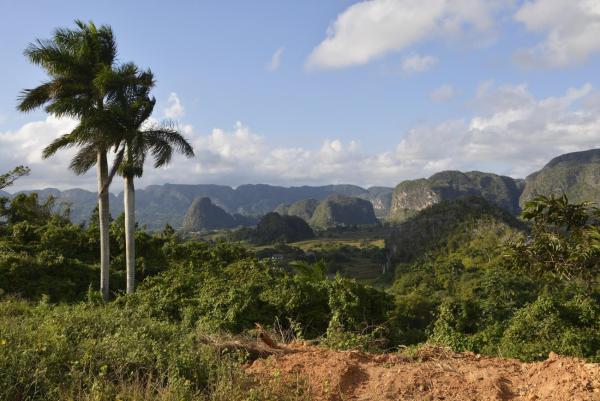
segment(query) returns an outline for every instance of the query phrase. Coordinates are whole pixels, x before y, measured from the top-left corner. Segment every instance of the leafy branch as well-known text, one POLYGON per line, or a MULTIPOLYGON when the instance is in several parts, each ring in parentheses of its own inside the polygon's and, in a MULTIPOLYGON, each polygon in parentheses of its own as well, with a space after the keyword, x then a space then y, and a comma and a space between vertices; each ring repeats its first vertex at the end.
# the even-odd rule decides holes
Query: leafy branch
POLYGON ((30 171, 30 168, 25 166, 18 166, 9 172, 4 174, 0 175, 0 189, 6 188, 14 183, 18 179, 23 176, 29 175, 30 171))

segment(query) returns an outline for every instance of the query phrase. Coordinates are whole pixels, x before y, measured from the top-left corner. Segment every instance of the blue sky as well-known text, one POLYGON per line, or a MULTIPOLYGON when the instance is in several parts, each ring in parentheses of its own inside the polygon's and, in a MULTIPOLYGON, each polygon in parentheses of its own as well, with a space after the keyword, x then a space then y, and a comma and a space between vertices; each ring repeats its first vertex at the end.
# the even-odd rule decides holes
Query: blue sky
POLYGON ((177 159, 168 170, 147 170, 142 185, 167 182, 239 184, 263 182, 286 185, 340 183, 367 185, 394 185, 405 179, 428 176, 441 169, 486 170, 523 178, 557 154, 600 146, 600 101, 596 90, 600 85, 600 5, 595 0, 377 0, 361 1, 329 0, 129 2, 106 1, 14 2, 1 0, 0 5, 0 170, 6 170, 15 164, 30 164, 33 173, 19 184, 23 187, 94 187, 94 173, 79 178, 67 171, 69 153, 48 161, 39 160, 39 151, 46 143, 76 123, 68 119, 56 120, 40 112, 21 114, 15 110, 17 93, 44 80, 44 73, 21 56, 24 48, 36 38, 50 38, 54 27, 71 26, 75 18, 111 25, 118 40, 119 60, 151 68, 157 77, 155 119, 174 118, 195 146, 197 157, 192 160, 177 159))

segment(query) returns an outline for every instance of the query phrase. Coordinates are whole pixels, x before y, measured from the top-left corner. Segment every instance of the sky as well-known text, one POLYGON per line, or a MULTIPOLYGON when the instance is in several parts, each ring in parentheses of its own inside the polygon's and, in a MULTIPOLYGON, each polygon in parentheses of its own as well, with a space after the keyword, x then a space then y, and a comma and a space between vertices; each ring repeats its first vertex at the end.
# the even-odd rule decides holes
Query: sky
MULTIPOLYGON (((74 128, 78 121, 50 116, 42 110, 24 114, 15 110, 20 90, 34 87, 46 79, 43 70, 29 63, 22 52, 31 41, 50 38, 57 27, 72 27, 75 19, 110 25, 117 37, 119 63, 132 61, 143 68, 150 68, 157 78, 154 120, 174 120, 196 150, 194 159, 175 158, 170 166, 157 170, 148 165, 137 187, 166 183, 242 185, 249 182, 290 186, 340 183, 393 186, 406 179, 425 177, 442 170, 479 170, 523 178, 561 153, 600 147, 600 0, 324 0, 118 1, 0 1, 0 173, 25 163, 33 171, 12 188, 95 188, 95 170, 79 177, 67 169, 73 153, 68 151, 42 161, 41 150, 56 137, 74 128)), ((118 192, 122 184, 117 179, 110 190, 118 192)))

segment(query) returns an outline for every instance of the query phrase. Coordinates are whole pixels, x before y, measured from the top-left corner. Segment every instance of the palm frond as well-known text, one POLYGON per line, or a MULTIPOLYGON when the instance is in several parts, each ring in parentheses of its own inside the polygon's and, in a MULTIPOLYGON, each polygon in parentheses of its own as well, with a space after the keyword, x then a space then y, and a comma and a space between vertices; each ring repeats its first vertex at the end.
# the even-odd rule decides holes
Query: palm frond
POLYGON ((165 123, 162 125, 156 126, 146 131, 145 132, 149 141, 161 139, 173 147, 180 153, 187 157, 194 157, 194 151, 192 146, 180 132, 176 129, 172 123, 165 123))
POLYGON ((77 153, 71 161, 69 167, 74 172, 78 175, 83 175, 88 171, 95 165, 97 161, 98 147, 94 144, 89 144, 82 147, 77 153))
POLYGON ((70 148, 76 146, 78 143, 73 134, 73 132, 62 135, 56 139, 44 148, 42 152, 42 158, 46 159, 52 156, 60 150, 70 148))
POLYGON ((33 89, 26 89, 21 92, 18 98, 19 104, 18 102, 17 108, 19 111, 26 112, 36 109, 42 106, 46 103, 50 101, 52 97, 52 82, 46 82, 33 89))

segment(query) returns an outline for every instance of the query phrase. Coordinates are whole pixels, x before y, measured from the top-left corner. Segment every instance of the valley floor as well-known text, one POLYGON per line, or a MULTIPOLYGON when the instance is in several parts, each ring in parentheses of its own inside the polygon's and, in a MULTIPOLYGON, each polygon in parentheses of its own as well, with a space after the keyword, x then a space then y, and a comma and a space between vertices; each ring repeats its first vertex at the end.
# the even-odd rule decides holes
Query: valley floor
POLYGON ((297 344, 283 349, 280 354, 257 360, 246 370, 264 384, 280 380, 300 388, 307 400, 332 401, 451 400, 455 401, 490 400, 544 400, 595 401, 600 400, 600 364, 587 363, 578 359, 562 357, 551 353, 546 361, 533 363, 524 363, 517 360, 485 357, 471 353, 455 353, 439 348, 421 348, 409 357, 398 354, 375 355, 352 351, 338 351, 297 344))

